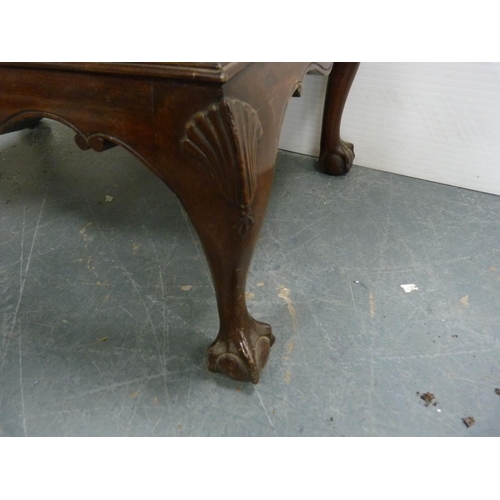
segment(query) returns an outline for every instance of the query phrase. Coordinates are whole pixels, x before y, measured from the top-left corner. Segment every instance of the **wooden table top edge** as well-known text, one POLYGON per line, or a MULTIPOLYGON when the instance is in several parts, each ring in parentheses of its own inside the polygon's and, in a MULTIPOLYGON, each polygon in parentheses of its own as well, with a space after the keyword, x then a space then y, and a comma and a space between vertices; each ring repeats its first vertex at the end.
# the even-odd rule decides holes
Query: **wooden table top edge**
POLYGON ((193 63, 185 62, 1 62, 0 67, 6 67, 25 68, 41 70, 50 70, 91 73, 123 76, 159 78, 206 82, 225 83, 251 63, 247 62, 226 62, 222 63, 198 62, 193 63))
MULTIPOLYGON (((226 83, 250 64, 250 62, 142 62, 0 62, 0 67, 24 68, 42 70, 49 70, 103 74, 119 76, 141 77, 167 79, 176 79, 186 81, 201 82, 226 83)), ((331 63, 311 63, 309 71, 325 75, 331 68, 331 63)))

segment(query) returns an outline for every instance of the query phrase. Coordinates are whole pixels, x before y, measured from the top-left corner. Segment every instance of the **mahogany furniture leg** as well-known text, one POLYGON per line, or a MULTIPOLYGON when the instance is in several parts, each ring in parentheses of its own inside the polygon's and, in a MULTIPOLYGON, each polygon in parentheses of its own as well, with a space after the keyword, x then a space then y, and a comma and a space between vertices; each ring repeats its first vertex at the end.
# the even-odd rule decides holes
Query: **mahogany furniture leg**
POLYGON ((258 172, 258 147, 263 135, 263 128, 256 111, 248 104, 239 100, 225 97, 193 116, 185 126, 185 133, 181 141, 181 146, 185 153, 183 168, 191 172, 186 182, 176 188, 177 195, 183 204, 200 238, 211 272, 217 299, 220 327, 217 338, 208 349, 208 370, 216 372, 221 372, 236 380, 257 383, 269 357, 270 349, 275 340, 270 325, 255 320, 248 312, 246 302, 246 281, 247 275, 270 195, 274 169, 258 172))
POLYGON ((344 175, 348 173, 352 165, 355 156, 353 144, 343 141, 340 136, 340 129, 343 109, 360 63, 356 62, 351 62, 341 63, 335 62, 329 77, 325 101, 322 128, 320 148, 319 167, 320 171, 330 175, 344 175))

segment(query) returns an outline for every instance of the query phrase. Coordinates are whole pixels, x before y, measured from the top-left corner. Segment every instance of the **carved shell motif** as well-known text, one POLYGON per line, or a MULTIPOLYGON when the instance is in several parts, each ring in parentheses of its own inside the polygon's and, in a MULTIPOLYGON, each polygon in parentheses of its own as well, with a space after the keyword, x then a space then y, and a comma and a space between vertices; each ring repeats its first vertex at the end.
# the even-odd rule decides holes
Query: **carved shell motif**
POLYGON ((198 113, 187 123, 183 146, 186 151, 206 164, 210 169, 224 198, 241 210, 242 218, 237 225, 237 230, 243 237, 254 222, 251 216, 251 204, 255 194, 257 179, 257 145, 263 134, 262 126, 256 111, 249 105, 239 100, 224 98, 220 103, 210 106, 206 111, 198 113))

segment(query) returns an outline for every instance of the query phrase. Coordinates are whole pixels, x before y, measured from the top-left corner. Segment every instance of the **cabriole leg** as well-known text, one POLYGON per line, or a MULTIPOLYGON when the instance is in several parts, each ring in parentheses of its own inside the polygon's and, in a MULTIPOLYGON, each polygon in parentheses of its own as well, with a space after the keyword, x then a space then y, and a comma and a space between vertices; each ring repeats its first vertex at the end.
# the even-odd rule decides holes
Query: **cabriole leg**
POLYGON ((177 187, 176 191, 199 235, 210 268, 217 297, 220 326, 219 334, 208 350, 208 370, 223 373, 237 380, 257 383, 269 357, 270 347, 275 342, 270 326, 254 319, 247 310, 245 294, 246 278, 269 199, 273 175, 273 168, 258 173, 259 145, 263 135, 263 130, 257 113, 248 104, 235 99, 223 98, 219 103, 209 106, 205 111, 197 113, 186 125, 186 132, 181 144, 191 173, 185 187, 181 185, 177 187))
POLYGON ((355 158, 353 144, 343 141, 340 136, 340 129, 343 109, 360 63, 352 62, 346 63, 334 63, 333 68, 329 76, 325 101, 320 149, 319 168, 320 171, 330 175, 343 175, 349 172, 355 158))

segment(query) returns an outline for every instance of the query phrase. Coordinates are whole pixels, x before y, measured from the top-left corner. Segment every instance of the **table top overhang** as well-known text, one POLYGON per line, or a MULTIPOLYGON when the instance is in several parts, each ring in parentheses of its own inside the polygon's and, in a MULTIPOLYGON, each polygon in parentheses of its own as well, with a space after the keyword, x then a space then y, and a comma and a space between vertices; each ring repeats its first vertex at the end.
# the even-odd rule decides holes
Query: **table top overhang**
POLYGON ((125 63, 119 62, 14 62, 10 63, 0 63, 0 66, 4 66, 77 72, 109 74, 113 75, 175 79, 190 81, 216 82, 223 83, 228 81, 250 63, 240 62, 220 62, 216 63, 210 62, 136 62, 125 63))

